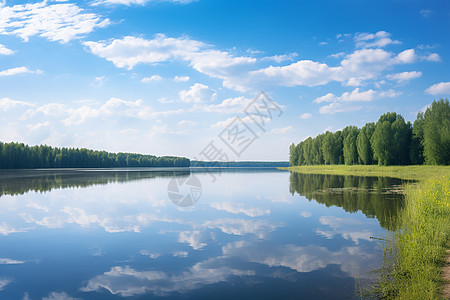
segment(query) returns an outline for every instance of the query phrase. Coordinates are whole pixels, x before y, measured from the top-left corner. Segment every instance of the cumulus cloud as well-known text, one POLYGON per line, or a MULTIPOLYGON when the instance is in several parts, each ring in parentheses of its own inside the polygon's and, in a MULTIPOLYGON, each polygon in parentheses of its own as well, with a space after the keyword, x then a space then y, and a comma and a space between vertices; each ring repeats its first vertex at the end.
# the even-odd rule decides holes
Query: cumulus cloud
POLYGON ((302 118, 300 119, 308 119, 312 117, 312 114, 308 113, 304 113, 298 117, 302 118))
POLYGON ((12 279, 3 277, 1 278, 0 279, 0 291, 4 289, 8 284, 12 282, 12 279))
MULTIPOLYGON (((96 42, 92 41, 84 42, 86 50, 113 63, 117 68, 126 68, 130 70, 139 64, 153 64, 172 61, 180 61, 184 62, 195 70, 210 77, 221 79, 224 87, 242 92, 246 92, 268 86, 307 86, 311 87, 325 85, 331 82, 338 82, 348 86, 362 86, 368 80, 373 80, 381 76, 383 72, 396 65, 413 63, 419 60, 440 61, 439 54, 418 55, 414 49, 407 49, 399 53, 390 52, 380 48, 390 44, 400 43, 389 38, 390 34, 384 31, 380 31, 374 34, 368 33, 361 33, 354 36, 355 42, 358 46, 354 52, 348 54, 340 53, 330 56, 334 58, 342 58, 338 65, 330 65, 326 63, 310 60, 294 60, 296 53, 268 57, 256 58, 249 56, 240 56, 228 51, 217 50, 211 45, 186 37, 172 38, 159 33, 151 39, 146 39, 142 37, 128 36, 122 38, 96 42), (294 61, 284 65, 267 65, 268 60, 278 63, 290 60, 294 61)), ((181 80, 175 77, 176 82, 181 80)))
POLYGON ((278 63, 280 63, 286 61, 292 61, 299 55, 295 52, 292 53, 280 55, 276 55, 265 57, 264 56, 261 60, 266 61, 264 60, 270 61, 274 61, 278 63))
POLYGON ((0 76, 10 76, 22 74, 42 74, 42 71, 40 70, 34 70, 36 71, 30 70, 26 67, 22 66, 22 67, 11 68, 6 70, 0 71, 0 76))
POLYGON ((404 72, 392 74, 388 74, 386 77, 387 79, 396 81, 399 83, 404 83, 408 82, 413 79, 419 78, 422 76, 422 72, 418 71, 412 71, 410 72, 404 72))
POLYGON ((159 81, 163 79, 161 76, 156 74, 157 75, 151 75, 153 76, 143 78, 141 81, 144 83, 152 82, 155 81, 159 81))
POLYGON ((35 36, 46 38, 51 41, 57 41, 62 43, 66 43, 72 40, 86 35, 95 29, 108 26, 111 22, 107 19, 102 19, 102 17, 93 13, 86 13, 85 10, 72 3, 62 3, 52 4, 47 1, 42 2, 16 5, 10 6, 0 5, 0 34, 20 36, 24 41, 28 41, 30 37, 35 36))
POLYGON ((100 0, 96 2, 95 1, 94 5, 108 4, 113 5, 125 5, 129 6, 134 5, 144 5, 151 2, 171 2, 177 4, 187 4, 189 3, 199 1, 197 0, 100 0))
POLYGON ((401 94, 401 92, 397 92, 393 90, 383 91, 377 91, 370 89, 366 91, 362 91, 361 92, 359 88, 355 88, 352 92, 344 92, 341 96, 337 96, 332 93, 329 93, 323 96, 317 98, 312 102, 319 103, 327 102, 331 104, 324 105, 318 110, 322 114, 333 114, 339 112, 349 112, 358 110, 362 108, 361 106, 356 106, 347 104, 350 102, 369 102, 381 98, 392 98, 397 96, 401 94))
POLYGON ((188 76, 175 76, 174 79, 174 81, 179 82, 186 82, 190 80, 190 77, 188 76))
POLYGON ((270 214, 270 209, 264 209, 257 207, 245 207, 244 205, 240 203, 226 202, 213 202, 209 205, 214 208, 220 210, 226 211, 235 214, 239 214, 241 213, 246 215, 250 217, 255 217, 264 216, 262 215, 270 214))
POLYGON ((10 55, 14 54, 14 51, 11 50, 7 48, 2 44, 0 44, 0 55, 10 55))
POLYGON ((24 261, 16 260, 8 258, 0 258, 0 264, 4 265, 17 264, 22 264, 26 262, 24 261))
POLYGON ((217 97, 217 93, 213 90, 211 89, 207 86, 199 83, 195 83, 194 85, 189 88, 189 90, 184 90, 179 93, 180 97, 180 98, 183 102, 190 103, 199 103, 212 101, 217 97))
POLYGON ((82 300, 79 298, 75 298, 68 295, 67 293, 63 292, 51 292, 47 297, 43 297, 42 300, 82 300))
POLYGON ((15 107, 30 107, 34 105, 31 103, 17 100, 13 100, 9 98, 4 98, 0 99, 0 110, 7 111, 15 107))
MULTIPOLYGON (((21 118, 23 120, 31 119, 38 114, 59 118, 62 123, 66 125, 78 125, 90 119, 102 118, 103 119, 114 119, 121 117, 140 119, 149 119, 178 113, 182 110, 157 111, 145 104, 143 100, 139 99, 134 101, 130 100, 125 100, 117 98, 111 98, 101 105, 95 104, 88 105, 84 104, 78 106, 68 105, 60 103, 50 103, 30 109, 23 114, 21 118)), ((16 101, 5 98, 0 101, 0 107, 7 109, 15 105, 32 106, 32 104, 26 102, 16 101)))
POLYGON ((89 280, 86 285, 80 289, 85 292, 98 291, 105 289, 115 295, 119 295, 125 297, 140 295, 151 292, 159 296, 174 292, 183 292, 199 288, 202 286, 225 281, 232 276, 243 276, 254 275, 254 271, 234 269, 226 265, 226 262, 215 262, 219 259, 212 259, 197 263, 187 270, 178 274, 171 274, 167 272, 159 271, 144 271, 136 270, 128 266, 117 266, 112 268, 108 271, 89 280))
POLYGON ((348 105, 338 102, 333 102, 333 103, 320 107, 319 112, 322 114, 332 114, 344 112, 350 112, 359 110, 363 107, 361 106, 356 106, 348 105))
POLYGON ((422 56, 422 60, 434 62, 439 62, 441 61, 441 57, 436 53, 431 53, 431 54, 424 56, 422 56))
POLYGON ((442 82, 435 84, 426 89, 425 92, 432 95, 445 94, 450 94, 450 82, 442 82))
POLYGON ((132 69, 135 65, 143 63, 158 63, 173 60, 178 60, 185 61, 196 70, 200 72, 216 78, 226 78, 242 66, 253 63, 257 60, 249 57, 235 57, 228 52, 215 50, 205 43, 191 39, 187 37, 173 38, 167 37, 162 34, 157 34, 154 38, 149 40, 138 37, 128 36, 121 39, 116 39, 108 41, 96 42, 91 41, 83 43, 89 51, 96 55, 114 63, 115 67, 132 69))
POLYGON ((316 233, 330 239, 337 235, 341 235, 345 239, 352 240, 355 244, 359 244, 359 240, 371 241, 370 237, 374 235, 373 231, 370 230, 370 228, 362 228, 368 224, 362 224, 359 220, 348 218, 340 218, 333 216, 323 216, 319 218, 319 222, 323 225, 329 226, 333 230, 329 231, 320 229, 316 230, 316 233))
POLYGON ((181 243, 188 243, 194 250, 198 250, 206 246, 207 245, 204 241, 204 233, 203 233, 199 231, 196 230, 192 231, 183 231, 179 233, 178 241, 181 243))
POLYGON ((270 131, 269 134, 275 134, 279 135, 284 134, 291 130, 294 127, 290 126, 286 126, 288 127, 279 128, 275 128, 270 131))
POLYGON ((359 33, 354 36, 355 43, 357 47, 366 48, 377 47, 379 48, 384 47, 390 44, 401 44, 401 42, 397 40, 392 40, 390 37, 391 34, 385 31, 378 31, 378 32, 374 34, 370 33, 359 33))
POLYGON ((223 232, 227 234, 237 235, 252 234, 261 239, 263 239, 267 234, 276 229, 279 225, 272 224, 264 220, 257 220, 235 219, 227 218, 225 219, 218 219, 214 221, 207 221, 203 223, 203 226, 209 228, 219 228, 223 232))
POLYGON ((252 100, 242 96, 234 98, 228 98, 224 100, 218 104, 209 104, 195 105, 192 109, 192 111, 215 112, 217 113, 230 114, 235 114, 240 113, 250 104, 252 100))

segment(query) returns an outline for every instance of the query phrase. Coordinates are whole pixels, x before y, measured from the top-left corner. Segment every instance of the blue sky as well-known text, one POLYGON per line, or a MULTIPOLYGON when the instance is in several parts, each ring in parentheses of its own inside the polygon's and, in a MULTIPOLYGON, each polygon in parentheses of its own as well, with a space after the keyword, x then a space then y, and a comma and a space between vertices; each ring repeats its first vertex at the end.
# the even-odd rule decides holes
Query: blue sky
POLYGON ((435 99, 450 97, 450 3, 446 1, 423 1, 401 0, 379 1, 290 1, 174 0, 10 1, 0 2, 0 140, 39 144, 165 155, 177 155, 201 159, 201 153, 211 142, 232 160, 288 160, 288 145, 326 131, 336 131, 348 125, 360 126, 376 120, 383 113, 394 110, 413 122, 417 114, 435 99), (237 116, 253 131, 257 138, 238 156, 218 137, 237 116), (243 111, 262 90, 283 110, 282 115, 267 120, 262 130, 243 111))

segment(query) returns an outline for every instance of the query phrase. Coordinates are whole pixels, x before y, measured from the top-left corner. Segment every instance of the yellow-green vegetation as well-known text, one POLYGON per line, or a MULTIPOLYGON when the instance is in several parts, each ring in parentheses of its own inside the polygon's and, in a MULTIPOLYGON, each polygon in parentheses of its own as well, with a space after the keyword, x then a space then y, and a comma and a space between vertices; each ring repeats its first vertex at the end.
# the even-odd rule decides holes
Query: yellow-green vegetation
POLYGON ((444 176, 450 177, 450 166, 413 165, 409 166, 389 166, 367 165, 311 165, 307 166, 298 166, 286 168, 279 168, 300 173, 317 174, 349 175, 360 176, 375 176, 392 177, 410 180, 423 180, 441 177, 444 176))
POLYGON ((407 203, 399 218, 400 230, 394 233, 390 239, 387 256, 385 263, 385 269, 380 280, 379 292, 383 298, 392 299, 440 299, 443 281, 440 276, 441 270, 446 255, 445 249, 450 236, 450 178, 445 176, 438 179, 422 181, 415 185, 406 186, 406 195, 407 203))
POLYGON ((406 203, 397 220, 400 229, 389 236, 386 243, 385 260, 379 285, 374 291, 381 299, 440 299, 442 286, 444 282, 440 276, 445 257, 445 251, 447 244, 450 240, 450 166, 391 166, 387 167, 373 166, 349 166, 337 165, 325 166, 303 166, 287 168, 291 171, 305 173, 365 176, 385 176, 417 180, 417 183, 409 184, 405 187, 406 203))

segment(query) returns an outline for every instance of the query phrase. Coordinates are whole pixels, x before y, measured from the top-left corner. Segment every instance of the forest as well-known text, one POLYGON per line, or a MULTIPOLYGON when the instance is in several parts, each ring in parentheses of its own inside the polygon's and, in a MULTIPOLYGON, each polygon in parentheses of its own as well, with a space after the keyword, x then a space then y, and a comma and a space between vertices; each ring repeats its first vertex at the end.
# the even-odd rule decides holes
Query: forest
POLYGON ((292 143, 289 148, 289 160, 290 166, 310 165, 323 165, 340 164, 353 165, 357 164, 368 165, 376 164, 381 165, 418 165, 422 164, 437 165, 450 165, 450 108, 448 99, 435 100, 424 112, 419 112, 413 124, 406 122, 402 115, 392 112, 385 113, 375 122, 367 123, 361 128, 354 126, 348 126, 340 131, 332 132, 328 131, 313 138, 310 137, 296 145, 292 143))
POLYGON ((29 146, 22 143, 4 143, 0 142, 0 169, 20 169, 43 168, 101 168, 124 167, 190 167, 190 161, 188 158, 168 156, 159 157, 152 155, 146 155, 131 153, 112 153, 104 151, 99 151, 82 148, 58 148, 45 145, 33 146, 29 146))

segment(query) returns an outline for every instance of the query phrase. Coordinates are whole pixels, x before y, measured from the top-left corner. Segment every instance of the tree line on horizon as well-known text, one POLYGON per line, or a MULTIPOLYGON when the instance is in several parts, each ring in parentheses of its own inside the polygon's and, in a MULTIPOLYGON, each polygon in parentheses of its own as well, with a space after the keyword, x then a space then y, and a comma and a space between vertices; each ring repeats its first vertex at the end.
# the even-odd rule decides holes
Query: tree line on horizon
POLYGON ((0 169, 21 169, 44 168, 101 168, 124 167, 190 167, 190 159, 182 157, 145 155, 133 153, 112 153, 105 151, 99 151, 82 148, 61 148, 44 145, 34 146, 29 146, 22 143, 4 143, 0 142, 0 169))
POLYGON ((313 138, 310 137, 296 145, 292 143, 289 148, 289 160, 290 166, 343 164, 350 165, 360 164, 365 165, 418 165, 422 164, 439 165, 450 165, 450 107, 448 99, 435 100, 424 112, 419 112, 413 124, 404 120, 403 116, 394 112, 384 113, 376 122, 366 123, 361 129, 354 126, 347 126, 343 130, 335 132, 328 131, 313 138))

